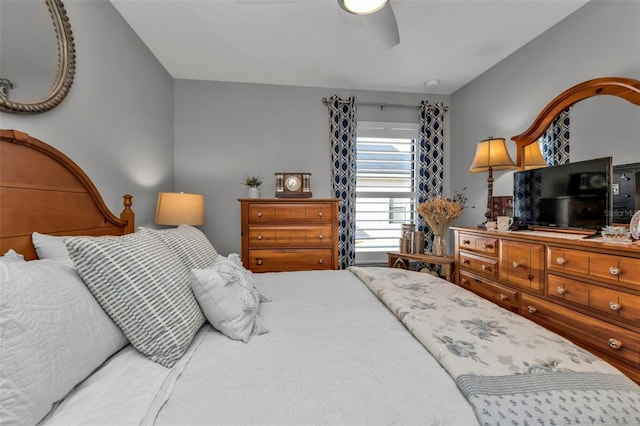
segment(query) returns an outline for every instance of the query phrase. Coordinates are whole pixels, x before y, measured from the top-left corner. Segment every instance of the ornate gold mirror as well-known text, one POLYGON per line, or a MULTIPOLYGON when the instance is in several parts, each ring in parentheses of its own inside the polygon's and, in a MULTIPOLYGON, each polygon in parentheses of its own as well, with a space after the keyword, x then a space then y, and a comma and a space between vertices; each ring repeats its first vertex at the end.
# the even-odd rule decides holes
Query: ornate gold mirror
POLYGON ((640 107, 640 81, 634 79, 617 77, 605 77, 586 81, 570 88, 560 94, 549 103, 539 114, 532 124, 524 133, 511 137, 517 146, 517 164, 519 170, 524 170, 524 157, 525 147, 539 140, 558 114, 580 101, 600 95, 611 95, 625 100, 640 107))
POLYGON ((57 106, 66 96, 72 84, 75 72, 75 46, 67 13, 61 0, 28 1, 20 0, 1 0, 0 5, 1 32, 0 43, 0 111, 19 114, 33 114, 45 112, 57 106), (25 28, 24 22, 32 23, 25 28), (52 22, 54 33, 50 32, 52 22))

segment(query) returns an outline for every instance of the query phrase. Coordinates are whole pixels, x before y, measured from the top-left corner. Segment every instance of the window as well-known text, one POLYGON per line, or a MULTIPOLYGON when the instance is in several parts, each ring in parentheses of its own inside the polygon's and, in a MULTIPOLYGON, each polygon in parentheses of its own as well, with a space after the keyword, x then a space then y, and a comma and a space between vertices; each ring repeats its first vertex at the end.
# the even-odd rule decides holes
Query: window
POLYGON ((405 223, 414 223, 416 202, 416 156, 417 124, 406 125, 395 123, 363 123, 358 124, 357 134, 356 221, 356 264, 386 262, 386 251, 398 251, 401 225, 405 223))

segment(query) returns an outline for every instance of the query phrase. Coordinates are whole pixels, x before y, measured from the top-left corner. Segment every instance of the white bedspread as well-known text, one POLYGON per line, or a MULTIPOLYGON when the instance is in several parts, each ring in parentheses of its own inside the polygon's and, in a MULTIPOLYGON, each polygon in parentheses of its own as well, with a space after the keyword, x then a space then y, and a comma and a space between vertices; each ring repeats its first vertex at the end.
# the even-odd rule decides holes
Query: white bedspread
POLYGON ((129 346, 112 359, 99 372, 81 385, 46 421, 46 425, 131 425, 135 424, 180 425, 478 425, 474 412, 451 378, 390 311, 349 271, 316 271, 264 274, 256 275, 259 290, 274 300, 261 305, 260 312, 269 333, 252 337, 249 343, 233 341, 207 326, 200 331, 186 355, 174 369, 168 370, 144 358, 129 346))

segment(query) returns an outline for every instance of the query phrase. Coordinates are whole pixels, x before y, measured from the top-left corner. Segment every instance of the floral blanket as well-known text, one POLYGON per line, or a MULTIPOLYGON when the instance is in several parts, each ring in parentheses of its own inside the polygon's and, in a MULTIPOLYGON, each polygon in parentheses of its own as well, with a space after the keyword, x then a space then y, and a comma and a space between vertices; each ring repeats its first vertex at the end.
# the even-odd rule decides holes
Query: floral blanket
POLYGON ((451 375, 474 409, 480 423, 486 425, 564 425, 569 424, 640 425, 640 387, 609 364, 561 337, 526 319, 477 296, 451 283, 428 274, 392 268, 350 267, 351 271, 387 306, 451 375))

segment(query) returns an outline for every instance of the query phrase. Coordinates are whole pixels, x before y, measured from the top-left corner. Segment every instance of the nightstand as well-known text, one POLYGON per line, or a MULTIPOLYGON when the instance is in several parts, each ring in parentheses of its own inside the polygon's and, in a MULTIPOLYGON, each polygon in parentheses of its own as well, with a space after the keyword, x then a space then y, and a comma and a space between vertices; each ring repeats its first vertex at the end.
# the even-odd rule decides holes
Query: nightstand
POLYGON ((444 276, 447 281, 453 282, 453 275, 455 264, 455 258, 448 256, 436 256, 429 254, 413 254, 407 253, 387 252, 388 260, 388 266, 395 268, 409 269, 409 261, 414 261, 429 264, 441 265, 444 276))

